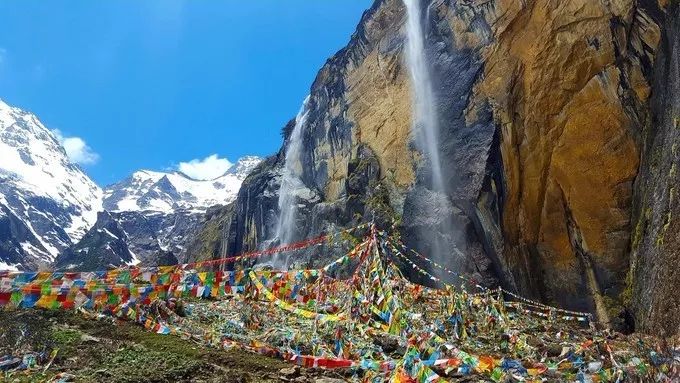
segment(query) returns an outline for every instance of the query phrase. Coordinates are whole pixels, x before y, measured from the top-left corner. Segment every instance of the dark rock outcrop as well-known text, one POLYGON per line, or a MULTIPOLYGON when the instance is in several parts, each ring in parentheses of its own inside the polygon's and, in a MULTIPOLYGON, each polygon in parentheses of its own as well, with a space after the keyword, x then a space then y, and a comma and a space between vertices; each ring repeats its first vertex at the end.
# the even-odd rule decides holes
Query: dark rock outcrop
POLYGON ((183 210, 178 210, 171 214, 156 212, 104 212, 100 213, 96 224, 83 238, 80 242, 70 248, 57 258, 54 267, 78 270, 103 270, 108 268, 136 264, 142 266, 171 265, 179 263, 187 263, 224 257, 226 253, 226 246, 229 227, 233 216, 233 203, 225 206, 215 206, 207 209, 205 213, 183 210))
POLYGON ((0 203, 0 262, 3 267, 9 267, 21 270, 31 270, 39 268, 40 264, 31 258, 31 254, 27 254, 24 248, 29 246, 40 252, 47 254, 48 252, 43 246, 40 241, 26 225, 24 221, 17 218, 11 210, 0 203))
POLYGON ((672 2, 665 14, 657 14, 658 22, 663 25, 659 47, 654 66, 651 105, 651 119, 646 129, 642 132, 643 152, 639 178, 636 183, 636 224, 633 232, 631 268, 629 281, 631 285, 628 298, 636 314, 637 329, 668 336, 680 334, 680 294, 676 288, 680 283, 680 82, 680 2, 672 2))
POLYGON ((138 263, 136 256, 128 248, 126 233, 120 226, 117 220, 109 212, 103 212, 98 215, 97 223, 89 230, 79 243, 59 255, 54 263, 54 267, 59 270, 96 271, 138 263))
POLYGON ((195 262, 226 257, 227 247, 227 238, 234 211, 234 203, 224 206, 216 206, 208 209, 201 221, 195 235, 189 237, 185 246, 186 262, 195 262))
POLYGON ((203 230, 204 213, 181 209, 169 214, 158 212, 103 212, 99 214, 96 224, 79 242, 60 255, 55 262, 55 267, 81 270, 81 265, 90 269, 105 269, 112 266, 121 266, 135 262, 143 266, 152 266, 162 264, 174 264, 190 260, 186 245, 203 230), (108 233, 113 233, 116 238, 112 238, 108 233))
POLYGON ((155 212, 138 212, 134 211, 111 213, 127 235, 129 247, 137 256, 143 265, 154 265, 157 261, 156 256, 164 252, 170 252, 181 262, 185 262, 188 258, 186 247, 188 241, 201 229, 204 213, 179 208, 171 213, 155 212))

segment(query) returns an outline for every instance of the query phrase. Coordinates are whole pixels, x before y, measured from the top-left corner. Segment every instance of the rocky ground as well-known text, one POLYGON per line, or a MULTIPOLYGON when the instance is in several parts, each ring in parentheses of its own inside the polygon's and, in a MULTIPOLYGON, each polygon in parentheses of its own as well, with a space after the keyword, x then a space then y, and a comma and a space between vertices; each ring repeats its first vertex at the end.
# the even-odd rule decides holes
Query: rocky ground
MULTIPOLYGON (((134 383, 139 382, 246 383, 264 382, 339 383, 358 380, 350 370, 303 369, 276 359, 236 349, 226 350, 215 349, 174 335, 161 335, 146 331, 142 326, 129 322, 117 321, 109 317, 97 320, 79 313, 63 311, 22 310, 18 311, 0 311, 0 382, 48 382, 53 383, 92 382, 134 383)), ((677 363, 680 355, 675 351, 676 363, 649 370, 655 359, 660 359, 668 353, 664 351, 676 346, 678 340, 670 340, 671 344, 663 343, 663 350, 649 345, 658 343, 652 338, 638 335, 609 334, 606 344, 610 344, 619 361, 636 346, 641 350, 632 360, 638 360, 637 370, 628 368, 627 377, 621 381, 674 381, 680 374, 677 363)), ((519 353, 529 353, 531 349, 545 349, 539 354, 556 356, 564 351, 563 342, 550 340, 547 334, 554 334, 557 330, 532 328, 529 321, 524 335, 518 337, 519 353)), ((460 375, 438 371, 451 382, 491 381, 482 374, 460 375)), ((498 343, 487 336, 477 336, 475 351, 483 353, 497 351, 498 343)), ((605 350, 598 350, 600 342, 590 347, 591 342, 582 346, 591 349, 577 355, 606 354, 605 350)), ((547 374, 548 381, 563 381, 564 374, 553 375, 547 374)), ((390 348, 385 342, 391 339, 384 339, 379 341, 384 349, 390 348)), ((587 365, 602 364, 605 359, 587 365)), ((512 355, 513 351, 506 349, 504 353, 512 355)), ((495 380, 507 382, 516 380, 495 380)))
POLYGON ((224 350, 210 349, 179 337, 149 333, 140 326, 125 322, 116 323, 87 319, 78 314, 54 311, 32 310, 26 311, 0 312, 0 382, 117 382, 124 383, 147 382, 288 382, 338 383, 346 381, 331 371, 303 370, 279 360, 238 350, 224 350), (20 367, 21 363, 33 366, 28 369, 20 367))

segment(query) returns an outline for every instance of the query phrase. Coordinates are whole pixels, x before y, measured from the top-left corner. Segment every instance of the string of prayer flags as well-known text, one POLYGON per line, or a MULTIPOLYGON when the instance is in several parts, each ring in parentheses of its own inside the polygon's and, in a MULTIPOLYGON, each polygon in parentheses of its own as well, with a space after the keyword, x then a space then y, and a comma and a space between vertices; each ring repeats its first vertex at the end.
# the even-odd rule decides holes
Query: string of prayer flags
MULTIPOLYGON (((370 232, 352 249, 319 269, 279 270, 244 268, 227 271, 205 268, 224 262, 249 259, 287 249, 319 245, 343 236, 327 235, 289 245, 218 260, 175 266, 144 268, 136 267, 89 273, 65 272, 0 272, 0 308, 21 308, 74 309, 97 316, 108 315, 137 322, 155 333, 180 336, 209 346, 241 349, 283 359, 305 367, 358 369, 367 382, 446 382, 449 377, 501 382, 511 379, 521 381, 555 380, 608 381, 629 377, 665 379, 674 365, 673 358, 660 353, 639 354, 639 343, 621 351, 627 345, 582 324, 591 320, 588 314, 551 307, 503 290, 482 288, 474 294, 447 284, 438 276, 433 275, 424 264, 454 272, 408 248, 396 238, 371 226, 370 232), (418 275, 440 284, 443 289, 432 289, 412 283, 401 272, 418 275), (558 357, 552 356, 555 346, 564 348, 558 357), (199 298, 182 302, 183 298, 199 298)), ((476 286, 468 277, 459 277, 476 286)))

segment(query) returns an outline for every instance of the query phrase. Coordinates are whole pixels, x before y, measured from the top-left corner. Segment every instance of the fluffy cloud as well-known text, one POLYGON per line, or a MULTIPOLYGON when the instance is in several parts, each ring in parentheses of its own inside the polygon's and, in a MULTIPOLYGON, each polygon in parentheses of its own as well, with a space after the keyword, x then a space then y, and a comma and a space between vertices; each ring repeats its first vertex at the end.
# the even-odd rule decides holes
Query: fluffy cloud
POLYGON ((210 180, 221 176, 230 169, 233 165, 227 158, 219 158, 217 154, 213 154, 203 159, 194 159, 188 162, 181 162, 178 166, 178 170, 190 177, 199 180, 210 180))
POLYGON ((91 149, 83 139, 79 137, 66 137, 58 130, 53 130, 54 133, 65 150, 67 155, 72 162, 82 165, 93 165, 99 161, 99 155, 91 149))

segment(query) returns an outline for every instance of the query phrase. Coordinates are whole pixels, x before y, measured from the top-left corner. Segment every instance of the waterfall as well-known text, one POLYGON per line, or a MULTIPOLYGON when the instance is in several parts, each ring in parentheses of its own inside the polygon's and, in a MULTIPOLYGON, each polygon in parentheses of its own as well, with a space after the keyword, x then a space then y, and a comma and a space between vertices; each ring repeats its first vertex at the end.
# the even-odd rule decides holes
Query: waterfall
MULTIPOLYGON (((276 230, 276 238, 280 244, 284 244, 292 242, 295 231, 297 206, 297 191, 303 189, 304 185, 300 177, 302 169, 301 159, 303 148, 302 142, 303 136, 303 130, 309 112, 308 108, 309 96, 307 96, 295 119, 295 125, 288 140, 285 156, 285 160, 278 200, 279 215, 276 230)), ((272 261, 274 268, 279 268, 286 265, 281 261, 277 254, 272 261)))
POLYGON ((415 133, 417 146, 426 156, 431 168, 431 187, 434 192, 445 192, 439 151, 438 122, 435 99, 424 46, 425 39, 422 26, 420 0, 404 0, 407 12, 407 44, 405 49, 407 65, 410 71, 413 104, 412 119, 413 129, 415 133))
MULTIPOLYGON (((465 244, 457 238, 461 235, 454 222, 455 208, 448 194, 449 190, 443 176, 440 149, 440 131, 438 111, 425 47, 426 41, 422 20, 420 0, 403 0, 406 8, 407 16, 406 24, 407 36, 405 47, 405 57, 411 80, 412 114, 412 128, 417 149, 422 153, 424 160, 422 169, 429 169, 429 177, 423 177, 419 186, 416 187, 418 210, 430 216, 429 223, 418 226, 415 230, 416 246, 424 250, 431 259, 455 269, 465 264, 464 255, 459 248, 465 244)), ((449 276, 439 274, 439 270, 431 270, 445 281, 449 276)))

